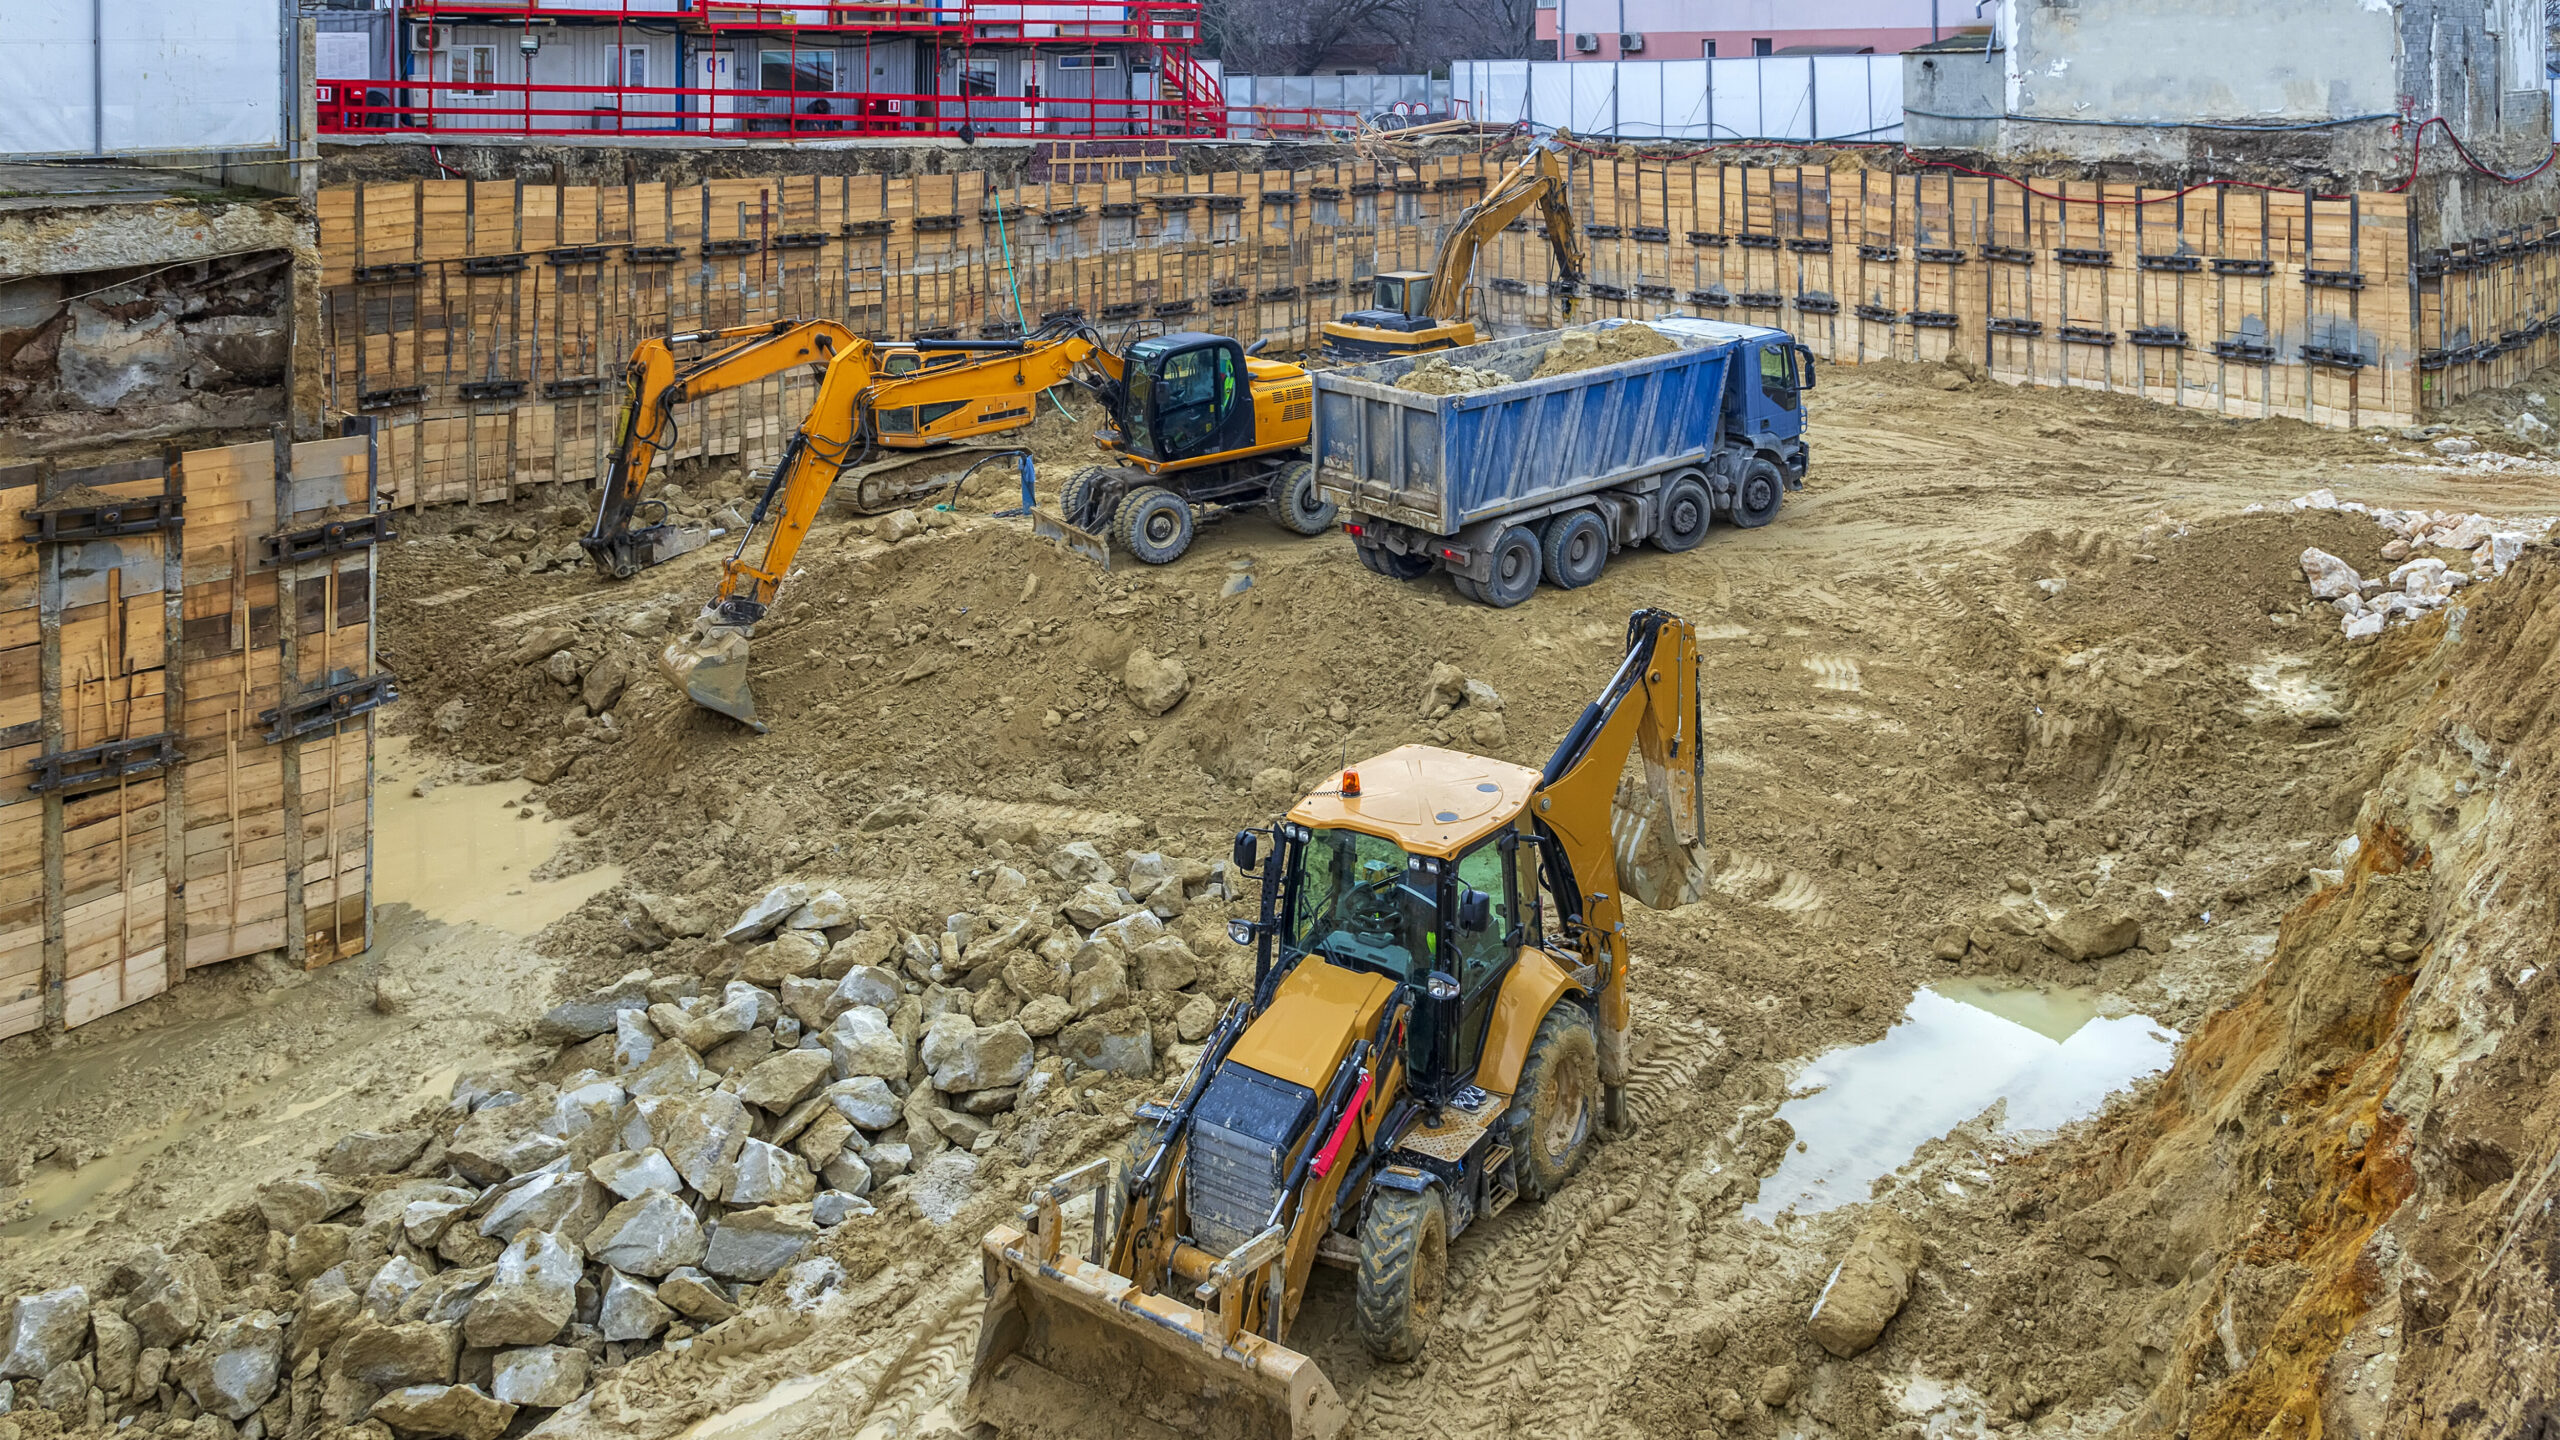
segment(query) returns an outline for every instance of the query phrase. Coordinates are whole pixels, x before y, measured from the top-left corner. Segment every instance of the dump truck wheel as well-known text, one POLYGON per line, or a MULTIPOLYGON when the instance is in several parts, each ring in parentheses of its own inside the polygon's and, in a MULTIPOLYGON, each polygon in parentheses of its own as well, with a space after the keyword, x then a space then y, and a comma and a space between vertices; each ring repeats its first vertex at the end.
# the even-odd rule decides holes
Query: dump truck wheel
POLYGON ((1557 1191, 1586 1160, 1597 1125, 1601 1092, 1596 1037, 1589 1016, 1577 1005, 1559 1002, 1542 1021, 1522 1070, 1518 1090, 1503 1123, 1514 1153, 1520 1195, 1542 1201, 1557 1191))
POLYGON ((1599 579, 1609 555, 1609 540, 1605 523, 1591 510, 1573 510, 1552 518, 1546 526, 1542 543, 1545 580, 1561 589, 1581 588, 1599 579))
POLYGON ((1481 604, 1487 603, 1479 586, 1467 577, 1453 573, 1450 577, 1453 588, 1463 597, 1481 604))
POLYGON ((1181 497, 1162 487, 1148 486, 1133 491, 1119 503, 1113 527, 1122 546, 1144 563, 1161 565, 1169 563, 1186 552, 1194 539, 1195 523, 1191 506, 1181 497))
POLYGON ((1736 489, 1731 511, 1732 523, 1745 528, 1763 527, 1776 518, 1783 500, 1784 476, 1777 466, 1764 458, 1752 460, 1744 469, 1736 489))
POLYGON ((1446 1282, 1447 1220, 1444 1204, 1436 1189, 1417 1192, 1380 1189, 1370 1203, 1360 1234, 1355 1313, 1364 1345, 1379 1359, 1400 1363, 1418 1359, 1427 1344, 1440 1309, 1446 1282))
POLYGON ((1103 502, 1115 477, 1111 467, 1091 466, 1078 471, 1067 479, 1060 491, 1060 515, 1070 524, 1089 531, 1101 529, 1111 517, 1103 502))
POLYGON ((1651 542, 1666 553, 1681 553, 1694 548, 1706 538, 1712 522, 1713 504, 1707 485, 1692 472, 1677 477, 1663 490, 1660 501, 1660 514, 1651 542))
POLYGON ((1322 499, 1317 489, 1315 467, 1310 461, 1299 461, 1283 466, 1272 479, 1267 505, 1273 519, 1285 529, 1302 536, 1312 536, 1324 533, 1332 527, 1338 515, 1338 506, 1322 499))
POLYGON ((1541 549, 1536 533, 1524 527, 1512 527, 1499 534, 1491 548, 1491 576, 1476 585, 1478 600, 1495 608, 1511 608, 1530 598, 1537 586, 1543 565, 1541 549))
POLYGON ((1398 553, 1374 546, 1358 546, 1357 552, 1363 564, 1374 572, 1391 579, 1409 581, 1420 578, 1431 570, 1433 564, 1429 558, 1398 553))

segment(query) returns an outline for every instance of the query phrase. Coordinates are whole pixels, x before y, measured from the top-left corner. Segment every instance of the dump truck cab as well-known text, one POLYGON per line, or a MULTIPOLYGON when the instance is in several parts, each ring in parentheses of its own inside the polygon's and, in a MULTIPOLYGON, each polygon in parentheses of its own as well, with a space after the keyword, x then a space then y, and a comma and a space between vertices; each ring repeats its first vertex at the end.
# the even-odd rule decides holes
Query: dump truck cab
POLYGON ((1800 487, 1809 465, 1804 394, 1815 386, 1814 358, 1809 348, 1781 329, 1687 316, 1670 316, 1648 322, 1666 334, 1740 346, 1740 358, 1731 373, 1724 395, 1724 425, 1728 450, 1765 455, 1783 471, 1788 488, 1800 487))

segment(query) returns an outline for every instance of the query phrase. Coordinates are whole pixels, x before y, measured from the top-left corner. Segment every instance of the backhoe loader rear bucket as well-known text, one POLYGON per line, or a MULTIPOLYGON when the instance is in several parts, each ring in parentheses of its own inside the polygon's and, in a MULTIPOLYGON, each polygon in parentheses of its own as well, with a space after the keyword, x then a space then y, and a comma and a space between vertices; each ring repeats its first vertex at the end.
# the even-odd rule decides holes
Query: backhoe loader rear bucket
POLYGON ((748 674, 749 639, 747 628, 719 623, 712 612, 706 611, 686 634, 671 642, 661 655, 661 670, 695 705, 733 718, 762 734, 768 728, 757 720, 748 674))
POLYGON ((1054 541, 1072 553, 1082 556, 1108 570, 1110 566, 1110 550, 1106 538, 1071 524, 1057 514, 1044 509, 1035 509, 1032 514, 1032 529, 1035 537, 1054 541))
POLYGON ((1007 1440, 1081 1440, 1098 1435, 1133 1440, 1336 1440, 1349 1421, 1347 1409, 1311 1358, 1233 1325, 1240 1297, 1227 1290, 1205 1310, 1141 1290, 1132 1280, 1061 1249, 1060 1205, 1073 1193, 1093 1187, 1107 1162, 1095 1162, 1036 1192, 1024 1216, 1032 1230, 1000 1225, 986 1235, 982 1257, 988 1297, 966 1401, 968 1419, 995 1426, 1007 1440))

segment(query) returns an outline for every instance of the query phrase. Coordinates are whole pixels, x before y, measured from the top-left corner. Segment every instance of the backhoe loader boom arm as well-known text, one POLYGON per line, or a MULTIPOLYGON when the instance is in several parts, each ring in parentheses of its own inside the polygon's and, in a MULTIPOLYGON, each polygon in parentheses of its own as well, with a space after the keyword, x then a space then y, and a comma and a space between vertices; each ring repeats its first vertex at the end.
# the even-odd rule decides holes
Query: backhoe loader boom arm
POLYGON ((1428 303, 1433 318, 1451 320, 1463 318, 1477 256, 1481 246, 1533 206, 1541 208, 1543 226, 1563 281, 1578 285, 1586 264, 1583 243, 1568 206, 1566 171, 1554 148, 1543 143, 1514 166, 1480 201, 1463 211, 1440 247, 1431 276, 1428 303))

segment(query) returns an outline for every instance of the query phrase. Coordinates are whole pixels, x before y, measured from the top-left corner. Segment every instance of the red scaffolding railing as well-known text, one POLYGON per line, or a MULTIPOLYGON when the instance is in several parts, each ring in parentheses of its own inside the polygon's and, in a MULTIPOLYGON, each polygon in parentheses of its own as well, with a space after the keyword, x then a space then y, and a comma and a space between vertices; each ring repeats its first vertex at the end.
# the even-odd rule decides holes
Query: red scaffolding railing
POLYGON ((1085 138, 1226 135, 1229 125, 1273 134, 1309 134, 1356 129, 1362 119, 1357 111, 1308 107, 1233 107, 1177 95, 1147 99, 975 96, 917 93, 527 84, 492 81, 361 82, 327 81, 318 88, 322 132, 459 136, 658 136, 684 134, 762 139, 840 139, 858 135, 908 134, 976 138, 1085 138))
POLYGON ((1033 44, 1073 44, 1085 41, 1115 41, 1181 48, 1200 43, 1202 5, 1196 0, 991 0, 987 3, 902 3, 898 0, 816 0, 802 4, 707 4, 692 0, 681 10, 637 0, 628 8, 599 0, 573 9, 529 0, 409 0, 404 17, 416 23, 545 27, 561 22, 675 26, 700 34, 811 32, 831 35, 880 33, 1033 44))

